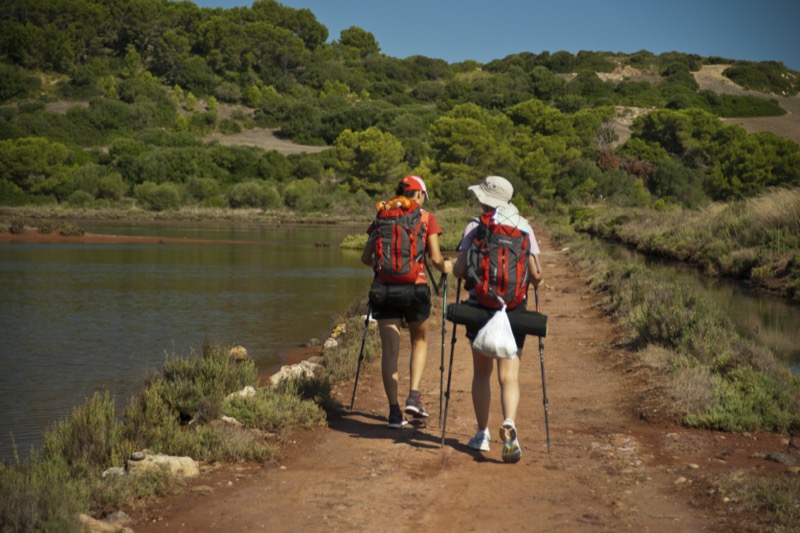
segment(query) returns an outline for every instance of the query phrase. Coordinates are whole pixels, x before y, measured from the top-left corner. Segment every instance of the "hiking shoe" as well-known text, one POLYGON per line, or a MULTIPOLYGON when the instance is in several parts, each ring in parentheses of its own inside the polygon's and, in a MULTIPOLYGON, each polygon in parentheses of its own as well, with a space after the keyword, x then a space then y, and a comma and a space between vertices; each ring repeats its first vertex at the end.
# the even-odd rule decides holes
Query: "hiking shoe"
POLYGON ((419 395, 410 395, 407 399, 405 405, 405 413, 412 415, 415 418, 425 418, 429 417, 429 413, 425 409, 422 403, 421 403, 419 395))
POLYGON ((489 430, 484 431, 478 431, 474 437, 469 440, 468 445, 469 448, 479 451, 490 451, 490 439, 489 430))
POLYGON ((398 408, 397 411, 391 410, 388 419, 388 428, 395 429, 401 429, 409 423, 398 408))
POLYGON ((506 419, 500 429, 501 435, 503 441, 502 458, 505 463, 517 463, 521 458, 521 449, 517 437, 517 432, 513 421, 509 419, 506 419))

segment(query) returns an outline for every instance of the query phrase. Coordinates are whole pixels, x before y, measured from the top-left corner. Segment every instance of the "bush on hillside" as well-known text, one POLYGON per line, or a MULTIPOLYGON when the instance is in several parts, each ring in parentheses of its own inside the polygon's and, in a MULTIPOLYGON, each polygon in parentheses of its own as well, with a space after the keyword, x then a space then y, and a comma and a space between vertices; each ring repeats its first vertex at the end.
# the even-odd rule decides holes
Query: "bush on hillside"
POLYGON ((772 93, 777 95, 792 96, 796 95, 800 86, 800 76, 788 70, 782 62, 772 61, 766 61, 757 63, 741 62, 725 69, 723 75, 739 85, 747 89, 772 93))

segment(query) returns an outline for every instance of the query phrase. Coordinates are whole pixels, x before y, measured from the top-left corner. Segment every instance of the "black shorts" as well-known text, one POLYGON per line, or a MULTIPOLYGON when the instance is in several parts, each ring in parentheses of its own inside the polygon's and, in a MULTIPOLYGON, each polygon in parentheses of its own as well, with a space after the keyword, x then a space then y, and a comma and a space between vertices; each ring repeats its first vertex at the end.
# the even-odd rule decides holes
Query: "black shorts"
MULTIPOLYGON (((518 348, 518 357, 525 343, 526 334, 514 331, 514 336, 516 344, 518 348)), ((467 326, 466 337, 472 342, 475 338, 480 328, 467 326)), ((506 313, 509 315, 526 310, 526 301, 524 301, 513 309, 506 309, 506 313)), ((467 304, 479 306, 475 300, 467 300, 467 304)))
POLYGON ((372 310, 372 317, 377 320, 403 318, 409 323, 414 323, 421 322, 429 318, 431 309, 430 288, 426 283, 423 287, 421 284, 418 288, 427 293, 427 297, 421 296, 418 301, 404 307, 394 307, 371 304, 372 310))

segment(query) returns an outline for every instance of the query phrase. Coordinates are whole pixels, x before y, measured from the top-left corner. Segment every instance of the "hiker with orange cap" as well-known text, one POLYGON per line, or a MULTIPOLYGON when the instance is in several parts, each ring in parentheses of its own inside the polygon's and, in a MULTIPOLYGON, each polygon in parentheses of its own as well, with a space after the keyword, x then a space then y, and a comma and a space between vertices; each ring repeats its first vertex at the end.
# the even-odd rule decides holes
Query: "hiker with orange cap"
POLYGON ((420 397, 420 386, 427 357, 428 333, 428 320, 431 308, 430 292, 424 267, 425 253, 429 254, 432 266, 445 275, 452 271, 452 262, 443 258, 439 245, 439 236, 442 230, 433 214, 421 208, 429 197, 425 182, 418 176, 406 176, 400 182, 395 192, 396 197, 388 201, 377 202, 377 217, 367 230, 369 237, 361 255, 362 262, 375 270, 375 277, 370 292, 370 304, 373 317, 377 320, 382 347, 382 378, 389 405, 388 428, 399 429, 408 423, 398 403, 398 362, 402 321, 406 321, 410 331, 411 346, 410 369, 410 388, 404 409, 405 413, 417 418, 427 418, 430 414, 425 410, 420 397))

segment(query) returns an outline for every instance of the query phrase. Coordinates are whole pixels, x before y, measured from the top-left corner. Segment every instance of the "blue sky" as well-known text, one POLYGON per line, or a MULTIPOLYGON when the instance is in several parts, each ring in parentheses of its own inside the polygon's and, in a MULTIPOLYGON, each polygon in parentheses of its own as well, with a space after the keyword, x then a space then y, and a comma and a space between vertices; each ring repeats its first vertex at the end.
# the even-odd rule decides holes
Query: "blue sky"
MULTIPOLYGON (((631 53, 644 49, 656 54, 673 51, 754 61, 777 60, 800 72, 800 0, 672 0, 668 2, 647 0, 547 0, 440 0, 389 2, 378 0, 278 0, 288 7, 309 9, 329 31, 329 41, 338 40, 341 30, 356 26, 373 33, 384 54, 399 58, 417 55, 443 59, 450 63, 471 59, 484 63, 519 52, 566 51, 576 53, 581 50, 631 53)), ((194 0, 201 7, 252 6, 252 0, 194 0)))

